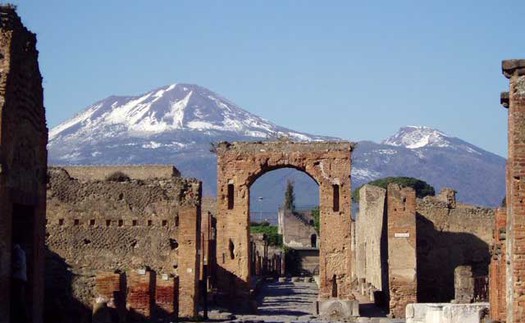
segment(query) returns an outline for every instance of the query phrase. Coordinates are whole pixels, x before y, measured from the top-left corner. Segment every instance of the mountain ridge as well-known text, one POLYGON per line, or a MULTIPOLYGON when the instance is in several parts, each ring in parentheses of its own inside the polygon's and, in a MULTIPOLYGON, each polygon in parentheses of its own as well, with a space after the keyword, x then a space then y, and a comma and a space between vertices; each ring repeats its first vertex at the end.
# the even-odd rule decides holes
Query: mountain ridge
MULTIPOLYGON (((76 165, 129 164, 173 164, 186 176, 202 179, 205 195, 216 195, 216 156, 210 153, 210 143, 221 141, 255 141, 276 139, 282 137, 299 141, 342 140, 338 138, 310 134, 282 127, 242 109, 229 100, 216 93, 198 85, 183 83, 176 83, 157 88, 136 96, 110 96, 91 105, 79 113, 50 130, 49 151, 50 164, 76 165)), ((495 206, 503 199, 505 159, 436 129, 422 126, 405 126, 381 142, 359 141, 353 156, 352 180, 355 187, 375 179, 388 176, 409 176, 423 179, 438 189, 449 185, 459 191, 459 199, 469 203, 495 206), (492 187, 484 187, 484 183, 491 183, 492 187)), ((308 194, 315 194, 315 189, 308 194)))

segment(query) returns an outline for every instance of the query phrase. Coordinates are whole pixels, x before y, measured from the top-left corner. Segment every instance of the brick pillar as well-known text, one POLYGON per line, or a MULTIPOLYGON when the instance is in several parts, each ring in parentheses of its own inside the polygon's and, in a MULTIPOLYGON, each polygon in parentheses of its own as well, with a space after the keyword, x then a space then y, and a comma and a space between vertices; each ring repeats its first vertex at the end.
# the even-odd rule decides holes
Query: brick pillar
POLYGON ((417 303, 416 250, 416 198, 415 191, 411 188, 402 188, 395 184, 389 184, 387 190, 387 204, 388 250, 389 298, 390 314, 396 318, 401 318, 405 316, 405 308, 408 303, 417 303))
POLYGON ((141 319, 151 319, 152 305, 151 303, 152 299, 152 274, 150 271, 142 270, 138 272, 134 271, 127 273, 127 284, 128 288, 127 299, 127 306, 130 311, 132 317, 137 315, 141 319))
POLYGON ((505 255, 506 251, 506 221, 507 213, 506 208, 498 208, 495 214, 494 239, 491 254, 491 262, 489 268, 489 291, 490 313, 490 319, 497 321, 506 321, 506 259, 505 255))
POLYGON ((179 278, 179 317, 195 317, 198 313, 197 308, 199 299, 198 292, 199 270, 199 255, 198 255, 200 236, 200 206, 187 205, 180 208, 179 215, 179 264, 178 268, 179 278))
POLYGON ((472 266, 457 266, 454 271, 454 279, 455 299, 455 303, 464 304, 468 304, 474 301, 474 278, 472 274, 472 266))
POLYGON ((176 295, 178 292, 176 284, 174 277, 171 277, 167 275, 160 275, 156 280, 156 285, 155 300, 156 306, 161 313, 158 314, 163 318, 173 319, 177 317, 176 309, 177 301, 176 295))
POLYGON ((95 293, 96 293, 95 297, 101 297, 108 301, 114 297, 114 292, 121 292, 120 278, 121 280, 120 274, 111 272, 101 272, 96 274, 95 281, 95 293))
POLYGON ((509 142, 508 153, 507 204, 507 259, 508 263, 507 272, 507 322, 525 322, 525 205, 524 201, 525 197, 525 60, 507 60, 502 62, 503 74, 510 80, 509 99, 509 142))

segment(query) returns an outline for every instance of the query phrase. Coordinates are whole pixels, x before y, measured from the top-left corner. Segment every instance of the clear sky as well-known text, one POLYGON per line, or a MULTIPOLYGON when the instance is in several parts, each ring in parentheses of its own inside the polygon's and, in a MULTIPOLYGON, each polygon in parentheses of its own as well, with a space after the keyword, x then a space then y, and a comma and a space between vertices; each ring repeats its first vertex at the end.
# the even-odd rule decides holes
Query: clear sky
POLYGON ((508 88, 508 81, 501 75, 501 59, 525 57, 525 0, 464 0, 452 1, 390 0, 380 1, 202 0, 175 1, 137 0, 72 1, 68 0, 13 0, 25 25, 37 34, 41 71, 43 75, 48 123, 50 128, 67 119, 91 104, 110 95, 137 95, 154 88, 173 83, 195 83, 211 89, 249 111, 280 125, 304 132, 335 136, 350 140, 383 140, 403 125, 424 125, 436 128, 506 157, 506 111, 499 104, 499 93, 508 88))

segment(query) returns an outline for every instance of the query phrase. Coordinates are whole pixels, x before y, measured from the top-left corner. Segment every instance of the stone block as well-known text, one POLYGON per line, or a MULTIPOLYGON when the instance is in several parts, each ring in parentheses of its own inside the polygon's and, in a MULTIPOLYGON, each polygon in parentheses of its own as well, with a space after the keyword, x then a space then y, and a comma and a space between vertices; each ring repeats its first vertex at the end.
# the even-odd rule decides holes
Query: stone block
POLYGON ((359 316, 359 302, 356 300, 325 299, 324 299, 316 300, 315 307, 315 312, 314 314, 326 319, 334 321, 353 318, 359 316))
POLYGON ((483 322, 486 317, 486 313, 488 313, 489 303, 460 304, 439 303, 419 303, 415 304, 408 304, 406 308, 406 323, 451 323, 455 322, 468 323, 478 323, 483 322))

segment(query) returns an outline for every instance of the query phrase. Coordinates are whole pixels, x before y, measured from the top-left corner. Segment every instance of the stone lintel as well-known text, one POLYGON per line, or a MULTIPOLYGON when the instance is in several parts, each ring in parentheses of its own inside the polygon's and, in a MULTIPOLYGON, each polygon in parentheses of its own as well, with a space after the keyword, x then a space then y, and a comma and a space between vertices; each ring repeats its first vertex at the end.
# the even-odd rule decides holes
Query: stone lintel
POLYGON ((264 152, 268 153, 273 152, 287 153, 288 152, 298 152, 327 151, 325 152, 334 151, 342 151, 342 150, 350 152, 355 148, 356 143, 345 141, 334 141, 312 142, 301 142, 280 140, 282 141, 247 142, 221 142, 215 145, 217 152, 222 154, 227 151, 233 151, 251 154, 264 152))
POLYGON ((509 107, 509 92, 501 92, 500 97, 500 103, 503 107, 508 109, 509 107))
POLYGON ((505 77, 509 78, 516 73, 520 76, 525 74, 525 59, 512 59, 508 60, 503 60, 502 63, 502 71, 505 77))

